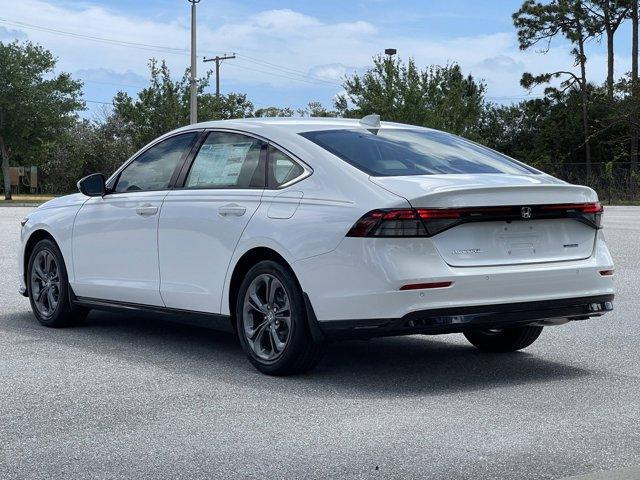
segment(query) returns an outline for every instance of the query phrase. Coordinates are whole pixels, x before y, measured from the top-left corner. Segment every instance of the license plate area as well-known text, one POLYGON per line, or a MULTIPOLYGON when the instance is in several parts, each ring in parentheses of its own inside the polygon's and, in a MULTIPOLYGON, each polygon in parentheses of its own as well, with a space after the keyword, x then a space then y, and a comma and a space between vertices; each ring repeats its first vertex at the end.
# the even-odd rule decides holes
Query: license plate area
POLYGON ((596 231, 587 225, 568 219, 552 219, 510 222, 504 221, 471 223, 459 225, 432 238, 436 247, 443 258, 449 265, 462 267, 519 264, 545 262, 565 261, 588 258, 592 254, 596 231))

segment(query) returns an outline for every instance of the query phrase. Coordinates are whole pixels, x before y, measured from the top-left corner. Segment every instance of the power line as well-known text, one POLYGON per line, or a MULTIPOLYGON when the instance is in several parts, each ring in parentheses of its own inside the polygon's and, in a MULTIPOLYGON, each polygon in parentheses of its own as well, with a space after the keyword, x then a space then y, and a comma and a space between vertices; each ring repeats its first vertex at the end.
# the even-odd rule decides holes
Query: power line
MULTIPOLYGON (((134 42, 71 32, 18 21, 0 18, 0 23, 16 26, 73 38, 80 38, 99 43, 130 48, 136 48, 142 50, 179 55, 190 55, 190 51, 186 49, 134 42)), ((283 66, 243 54, 235 54, 239 57, 242 57, 246 61, 258 64, 264 68, 273 69, 285 73, 279 74, 253 69, 265 74, 295 80, 302 81, 312 84, 323 84, 329 86, 343 87, 342 85, 321 77, 315 76, 298 70, 283 66)), ((211 52, 207 51, 206 54, 217 54, 223 52, 211 52)), ((249 69, 249 67, 243 67, 249 69)))
POLYGON ((342 87, 342 85, 336 84, 321 84, 317 82, 299 77, 295 77, 275 72, 271 72, 242 65, 236 64, 231 64, 230 66, 243 69, 257 72, 262 73, 268 75, 275 76, 291 80, 310 84, 318 86, 323 86, 342 87))
POLYGON ((324 77, 317 76, 309 74, 309 73, 287 67, 282 66, 263 60, 254 58, 247 55, 241 54, 237 54, 239 57, 244 58, 253 62, 278 70, 307 78, 332 85, 337 85, 331 79, 324 77))
POLYGON ((152 51, 158 51, 164 53, 169 53, 183 55, 189 55, 189 50, 171 47, 140 43, 95 36, 91 35, 75 33, 51 28, 28 23, 0 18, 0 23, 4 23, 9 25, 46 32, 73 38, 80 38, 100 43, 152 51))

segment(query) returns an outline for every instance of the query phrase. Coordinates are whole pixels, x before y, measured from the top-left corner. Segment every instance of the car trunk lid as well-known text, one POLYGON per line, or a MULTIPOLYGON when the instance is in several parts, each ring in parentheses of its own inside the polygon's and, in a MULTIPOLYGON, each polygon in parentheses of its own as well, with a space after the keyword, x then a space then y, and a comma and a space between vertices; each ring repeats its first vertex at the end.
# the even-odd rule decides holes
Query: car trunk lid
POLYGON ((527 175, 483 174, 479 175, 440 175, 393 177, 371 177, 371 181, 388 190, 407 199, 414 209, 459 209, 464 220, 455 222, 432 237, 434 244, 445 261, 451 266, 462 267, 508 265, 576 260, 587 258, 592 254, 596 231, 572 206, 590 204, 598 201, 594 191, 587 187, 571 185, 545 175, 527 175))

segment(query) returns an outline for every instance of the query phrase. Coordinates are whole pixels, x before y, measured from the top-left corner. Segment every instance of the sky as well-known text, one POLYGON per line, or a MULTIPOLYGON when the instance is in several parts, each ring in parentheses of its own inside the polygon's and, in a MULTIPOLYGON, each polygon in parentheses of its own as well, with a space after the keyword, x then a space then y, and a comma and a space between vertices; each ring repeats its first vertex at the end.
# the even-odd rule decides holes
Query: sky
MULTIPOLYGON (((521 0, 313 0, 306 1, 263 0, 201 0, 198 6, 198 69, 200 74, 214 65, 202 62, 203 58, 225 53, 236 53, 237 59, 224 61, 221 66, 221 89, 223 93, 245 92, 256 107, 281 106, 303 107, 310 101, 319 101, 329 108, 334 97, 342 91, 341 83, 345 75, 364 72, 372 63, 372 57, 388 48, 396 48, 402 59, 413 57, 420 66, 458 62, 464 71, 487 83, 487 100, 499 103, 509 103, 541 94, 541 88, 530 93, 518 84, 523 72, 541 73, 573 67, 569 46, 561 40, 554 41, 549 52, 544 54, 537 49, 520 52, 510 15, 521 6, 521 0)), ((31 40, 52 51, 58 59, 57 70, 70 72, 74 78, 82 80, 88 109, 84 116, 97 118, 118 90, 134 95, 148 83, 148 60, 152 57, 166 60, 173 74, 179 78, 190 63, 190 5, 187 0, 115 0, 109 1, 31 0, 0 0, 0 41, 31 40)), ((602 82, 607 74, 605 44, 593 41, 589 47, 588 75, 591 81, 602 82)), ((630 69, 630 27, 624 24, 616 38, 616 75, 621 76, 630 69)))

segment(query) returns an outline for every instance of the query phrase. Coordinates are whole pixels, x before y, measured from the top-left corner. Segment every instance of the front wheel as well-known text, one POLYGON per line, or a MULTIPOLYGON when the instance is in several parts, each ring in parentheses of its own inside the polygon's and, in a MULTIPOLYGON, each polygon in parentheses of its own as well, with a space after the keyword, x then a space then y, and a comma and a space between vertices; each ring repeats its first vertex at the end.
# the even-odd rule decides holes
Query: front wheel
POLYGON ((482 351, 493 352, 512 352, 523 349, 529 346, 538 338, 544 328, 540 326, 522 326, 502 329, 477 329, 466 332, 464 334, 468 341, 482 351))
POLYGON ((261 261, 248 271, 239 289, 236 307, 236 325, 242 347, 252 364, 260 371, 269 375, 288 375, 305 372, 313 368, 320 359, 323 352, 323 345, 314 342, 309 327, 301 289, 292 273, 279 263, 272 261, 261 261))
POLYGON ((43 325, 50 327, 63 327, 77 324, 84 320, 88 312, 86 309, 73 306, 70 300, 68 278, 65 263, 59 248, 52 240, 44 239, 37 243, 30 254, 27 272, 27 286, 32 310, 38 321, 43 325))

